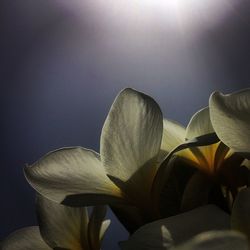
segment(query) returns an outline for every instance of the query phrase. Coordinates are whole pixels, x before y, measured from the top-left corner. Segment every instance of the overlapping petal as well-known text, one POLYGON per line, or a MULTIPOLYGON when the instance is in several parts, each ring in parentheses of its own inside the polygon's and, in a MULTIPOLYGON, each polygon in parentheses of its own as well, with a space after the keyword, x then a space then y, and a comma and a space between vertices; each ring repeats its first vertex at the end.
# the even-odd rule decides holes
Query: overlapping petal
POLYGON ((163 133, 161 146, 161 150, 166 151, 164 152, 168 153, 174 149, 176 147, 181 144, 185 141, 185 137, 186 131, 185 127, 174 121, 169 121, 171 120, 164 119, 163 122, 163 133))
POLYGON ((78 250, 82 250, 82 243, 86 249, 88 249, 88 240, 87 236, 88 230, 88 215, 87 208, 74 208, 65 206, 51 201, 39 195, 37 197, 37 210, 39 226, 42 236, 45 242, 53 249, 57 247, 62 248, 78 250))
POLYGON ((46 155, 32 165, 25 168, 25 174, 28 181, 37 191, 46 197, 54 201, 65 204, 68 204, 72 206, 85 206, 89 205, 113 203, 118 202, 122 202, 122 194, 120 190, 107 176, 105 170, 102 165, 99 156, 96 152, 80 147, 73 147, 71 148, 65 148, 54 151, 46 155))
POLYGON ((200 110, 193 115, 186 129, 186 133, 185 137, 188 139, 190 139, 204 135, 212 133, 214 133, 214 130, 210 120, 209 109, 208 107, 207 107, 200 110))
POLYGON ((117 179, 118 181, 118 185, 123 189, 129 189, 130 194, 143 187, 144 192, 149 192, 151 184, 157 168, 156 163, 161 144, 163 125, 163 120, 161 111, 157 103, 150 97, 144 94, 131 89, 125 89, 116 98, 112 106, 102 129, 100 149, 101 160, 105 169, 112 180, 117 179))
MULTIPOLYGON (((209 113, 209 108, 207 107, 200 110, 192 116, 188 125, 186 129, 180 125, 174 122, 166 121, 164 123, 164 130, 162 144, 161 149, 167 151, 168 149, 171 153, 172 150, 180 145, 185 143, 185 140, 192 140, 192 139, 214 134, 214 130, 211 123, 209 113)), ((199 148, 197 147, 192 147, 179 151, 177 155, 189 161, 191 164, 203 169, 203 170, 207 170, 213 164, 215 152, 218 146, 217 144, 212 145, 211 146, 209 142, 206 144, 210 146, 203 146, 199 148)))
MULTIPOLYGON (((162 139, 161 148, 160 161, 166 157, 166 155, 183 143, 185 143, 186 132, 186 128, 174 121, 169 121, 171 120, 164 119, 163 124, 163 135, 162 139)), ((185 149, 178 152, 178 156, 183 158, 188 161, 192 161, 191 162, 196 164, 197 160, 193 154, 189 149, 185 149)))
POLYGON ((50 249, 67 250, 80 250, 84 249, 89 250, 100 250, 102 239, 106 230, 110 223, 110 220, 104 220, 106 213, 106 206, 94 206, 90 219, 89 220, 87 207, 77 208, 65 206, 52 201, 38 194, 37 197, 36 204, 39 227, 32 227, 24 228, 15 232, 6 238, 2 244, 0 249, 7 250, 46 250, 50 249))
POLYGON ((171 242, 175 244, 179 244, 184 242, 188 240, 192 237, 202 232, 210 230, 222 230, 230 228, 230 220, 229 215, 217 207, 213 205, 205 205, 207 206, 200 207, 190 211, 150 223, 140 228, 132 235, 128 241, 122 244, 122 249, 128 250, 137 249, 166 249, 166 244, 171 245, 171 242))
POLYGON ((217 134, 221 141, 236 152, 250 153, 250 89, 246 89, 231 94, 225 95, 218 92, 214 92, 211 96, 209 101, 210 113, 212 124, 217 134))
POLYGON ((1 247, 2 250, 35 250, 33 249, 40 250, 53 250, 45 243, 40 234, 39 227, 35 226, 32 227, 29 227, 21 229, 16 231, 10 235, 2 242, 1 247))
MULTIPOLYGON (((198 161, 198 168, 208 173, 209 174, 214 173, 216 167, 218 162, 220 162, 221 158, 220 156, 225 156, 222 154, 217 155, 216 153, 219 148, 220 152, 221 153, 222 149, 224 150, 223 144, 219 143, 215 144, 198 148, 195 148, 191 149, 192 152, 196 157, 198 161)), ((206 107, 194 114, 189 123, 187 127, 186 134, 186 138, 191 138, 208 134, 211 134, 215 132, 211 122, 210 116, 210 112, 208 107, 206 107)))

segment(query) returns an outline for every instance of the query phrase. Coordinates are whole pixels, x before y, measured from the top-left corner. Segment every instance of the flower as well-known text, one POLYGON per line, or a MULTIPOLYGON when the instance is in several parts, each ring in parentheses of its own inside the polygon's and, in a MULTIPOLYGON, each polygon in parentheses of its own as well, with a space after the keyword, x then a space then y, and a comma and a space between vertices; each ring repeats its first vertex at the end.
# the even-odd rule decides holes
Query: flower
POLYGON ((72 208, 59 204, 53 202, 38 195, 37 198, 37 210, 39 226, 26 227, 14 232, 4 240, 1 246, 1 250, 38 250, 61 249, 79 250, 83 249, 94 250, 99 250, 101 246, 101 242, 103 238, 104 234, 110 223, 110 220, 104 220, 106 209, 104 206, 98 206, 94 207, 90 219, 88 216, 88 212, 86 207, 80 208, 72 208))
MULTIPOLYGON (((145 223, 161 217, 159 213, 159 207, 160 199, 155 199, 154 196, 158 196, 160 192, 160 188, 157 183, 162 183, 166 180, 164 175, 158 176, 157 181, 154 180, 162 159, 167 155, 161 150, 163 130, 163 120, 162 113, 159 106, 151 97, 132 89, 124 89, 116 98, 110 110, 103 127, 101 135, 100 146, 100 155, 94 151, 80 147, 64 148, 51 152, 30 166, 25 168, 25 174, 28 181, 37 191, 46 197, 56 202, 71 206, 82 206, 102 204, 109 204, 130 232, 145 223)), ((195 145, 207 143, 207 139, 204 141, 191 141, 195 145)), ((186 141, 185 148, 189 145, 186 141)))
POLYGON ((127 205, 140 208, 140 213, 144 213, 144 217, 151 217, 151 200, 150 193, 151 185, 157 170, 158 156, 160 149, 162 134, 163 120, 161 111, 157 103, 150 97, 144 94, 131 89, 124 89, 116 98, 110 110, 103 127, 101 135, 100 148, 100 155, 94 151, 80 147, 63 148, 49 153, 29 167, 25 167, 25 175, 29 183, 40 193, 49 199, 70 206, 83 206, 103 204, 118 205, 127 205))
MULTIPOLYGON (((204 135, 214 133, 214 130, 210 121, 209 112, 209 108, 204 108, 199 111, 193 115, 188 124, 187 128, 185 128, 181 125, 175 122, 165 119, 164 120, 164 128, 162 144, 162 149, 167 152, 170 152, 177 146, 184 143, 188 139, 190 139, 204 135)), ((217 167, 215 163, 219 164, 221 159, 215 159, 216 151, 220 142, 207 146, 196 148, 192 147, 178 152, 178 156, 179 156, 186 160, 190 163, 208 174, 213 174, 216 170, 217 167)), ((229 148, 223 148, 223 152, 227 153, 229 148)), ((222 154, 219 156, 222 157, 222 154)))
MULTIPOLYGON (((195 168, 199 170, 192 175, 185 188, 182 198, 181 210, 189 210, 198 206, 206 204, 208 202, 209 194, 214 185, 212 184, 218 184, 223 186, 224 195, 227 197, 231 209, 232 201, 236 197, 239 187, 245 186, 247 183, 247 179, 248 169, 241 165, 244 163, 245 158, 236 153, 221 141, 204 146, 198 147, 190 147, 183 150, 179 150, 180 146, 188 139, 202 136, 216 132, 210 118, 210 111, 208 107, 206 107, 193 115, 186 129, 177 123, 165 119, 164 124, 162 146, 162 150, 169 153, 168 161, 174 154, 195 168)), ((169 174, 171 171, 171 165, 167 162, 169 170, 169 174)), ((161 167, 165 167, 163 163, 161 167)))

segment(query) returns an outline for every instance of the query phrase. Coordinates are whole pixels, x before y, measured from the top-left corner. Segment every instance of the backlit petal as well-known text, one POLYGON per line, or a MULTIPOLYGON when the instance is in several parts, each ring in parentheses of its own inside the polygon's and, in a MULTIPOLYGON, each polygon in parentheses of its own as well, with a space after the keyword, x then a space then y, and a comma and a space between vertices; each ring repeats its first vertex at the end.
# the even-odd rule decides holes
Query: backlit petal
POLYGON ((208 107, 207 107, 200 110, 192 116, 192 117, 187 127, 186 132, 186 138, 189 139, 190 139, 204 135, 209 134, 214 132, 214 130, 210 120, 209 109, 208 107))
POLYGON ((246 89, 241 91, 226 95, 224 95, 218 92, 215 92, 211 95, 209 103, 211 120, 214 128, 218 136, 225 145, 237 152, 241 152, 245 153, 250 152, 250 89, 246 89))
POLYGON ((45 242, 42 238, 39 231, 39 227, 35 226, 31 227, 28 227, 18 230, 11 234, 2 242, 1 247, 2 250, 35 250, 33 249, 40 250, 52 250, 45 242))
MULTIPOLYGON (((187 127, 186 134, 186 138, 189 139, 200 136, 208 134, 214 133, 214 129, 213 128, 210 120, 209 109, 210 108, 206 107, 194 114, 189 123, 187 127)), ((199 162, 199 168, 208 172, 213 171, 212 168, 214 164, 214 159, 216 150, 218 145, 213 145, 205 146, 198 148, 196 148, 192 149, 193 154, 195 155, 199 162)))
POLYGON ((65 148, 54 151, 46 155, 29 167, 25 167, 25 175, 30 184, 40 193, 51 200, 73 206, 83 206, 99 204, 104 204, 116 202, 120 202, 122 196, 118 187, 108 178, 99 158, 99 155, 93 151, 78 147, 72 148, 65 148))
POLYGON ((38 194, 37 199, 37 208, 38 220, 41 233, 43 238, 51 248, 57 247, 78 250, 82 250, 81 245, 83 241, 83 245, 88 246, 87 237, 88 215, 86 208, 75 208, 62 205, 51 201, 45 198, 38 194))
POLYGON ((163 121, 163 134, 161 146, 161 150, 162 150, 168 153, 169 152, 173 150, 174 148, 185 141, 185 127, 184 127, 176 122, 165 119, 163 121))
POLYGON ((116 179, 120 180, 119 185, 124 186, 123 183, 129 181, 129 186, 135 189, 141 188, 143 185, 149 187, 156 170, 156 165, 154 165, 159 152, 161 143, 163 126, 163 120, 161 111, 157 103, 150 97, 144 94, 131 89, 125 89, 116 98, 112 106, 102 129, 100 155, 101 153, 101 160, 108 174, 116 179))

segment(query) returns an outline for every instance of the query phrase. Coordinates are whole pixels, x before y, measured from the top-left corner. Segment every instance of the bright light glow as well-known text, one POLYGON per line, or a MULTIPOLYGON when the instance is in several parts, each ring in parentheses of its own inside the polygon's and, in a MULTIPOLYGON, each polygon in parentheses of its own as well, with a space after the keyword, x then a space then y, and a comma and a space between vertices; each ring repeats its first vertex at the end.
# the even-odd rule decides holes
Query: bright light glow
MULTIPOLYGON (((201 81, 205 81, 209 83, 216 82, 212 79, 210 71, 213 67, 217 70, 218 58, 208 49, 206 44, 202 44, 203 39, 203 35, 209 35, 209 30, 216 30, 216 26, 223 22, 223 19, 228 17, 234 9, 234 5, 238 4, 240 0, 118 0, 55 0, 60 4, 65 3, 78 17, 83 26, 82 36, 86 42, 83 46, 83 52, 95 59, 93 68, 104 79, 108 78, 116 84, 123 84, 127 86, 134 82, 142 86, 155 84, 159 86, 167 84, 171 85, 178 92, 178 85, 182 83, 182 85, 190 88, 191 84, 197 90, 201 81), (89 47, 85 44, 90 42, 89 47)), ((84 54, 83 58, 87 58, 84 54)))
POLYGON ((127 25, 132 30, 134 26, 141 25, 162 25, 160 26, 166 25, 171 26, 176 29, 180 29, 181 32, 198 31, 209 28, 220 21, 232 10, 234 5, 236 5, 236 0, 159 0, 84 0, 86 1, 78 0, 74 0, 70 1, 64 1, 72 7, 77 7, 78 10, 82 9, 82 11, 86 13, 86 8, 91 15, 94 15, 102 22, 108 21, 110 25, 117 25, 120 23, 127 25))

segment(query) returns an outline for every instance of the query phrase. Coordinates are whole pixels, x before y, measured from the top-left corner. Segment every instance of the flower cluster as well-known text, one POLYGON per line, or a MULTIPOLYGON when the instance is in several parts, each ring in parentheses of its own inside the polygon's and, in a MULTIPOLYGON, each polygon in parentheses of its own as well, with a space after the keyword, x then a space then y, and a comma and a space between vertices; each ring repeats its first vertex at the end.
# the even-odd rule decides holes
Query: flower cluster
POLYGON ((12 234, 3 241, 2 250, 58 249, 79 250, 100 250, 103 236, 109 224, 105 217, 105 205, 109 205, 115 214, 131 235, 128 240, 120 243, 121 249, 169 249, 174 250, 209 249, 217 249, 248 250, 250 245, 250 190, 249 186, 250 132, 250 89, 226 95, 216 92, 210 96, 209 105, 194 114, 186 128, 176 122, 164 118, 158 104, 149 96, 132 89, 124 89, 117 96, 110 110, 103 127, 100 142, 100 153, 81 147, 62 148, 49 153, 24 170, 26 179, 37 192, 37 211, 39 227, 24 228, 12 234), (92 215, 88 218, 87 206, 93 206, 92 215))

